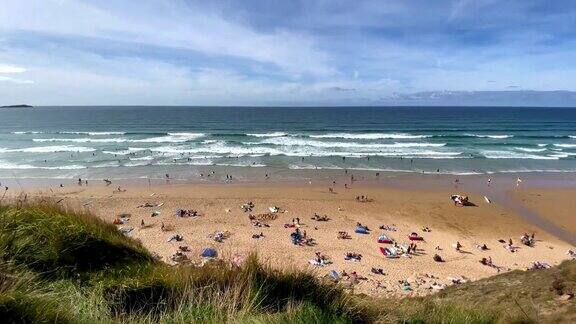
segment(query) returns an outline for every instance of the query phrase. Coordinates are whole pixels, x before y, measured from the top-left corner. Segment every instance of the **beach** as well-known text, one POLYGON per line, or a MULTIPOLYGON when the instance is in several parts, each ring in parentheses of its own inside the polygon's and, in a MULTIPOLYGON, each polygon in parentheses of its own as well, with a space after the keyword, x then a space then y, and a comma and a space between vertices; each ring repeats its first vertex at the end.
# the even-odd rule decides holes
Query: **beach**
POLYGON ((392 177, 379 181, 351 181, 343 176, 334 180, 336 184, 327 181, 267 182, 186 183, 162 181, 113 183, 109 187, 92 181, 87 187, 68 182, 62 188, 58 186, 25 188, 29 196, 52 196, 62 203, 90 211, 110 223, 124 213, 130 220, 118 228, 134 228, 129 234, 167 262, 172 263, 171 256, 183 245, 191 250, 183 253, 193 262, 200 263, 202 248, 211 247, 217 250, 220 258, 231 259, 236 256, 245 257, 251 253, 257 253, 261 260, 277 268, 293 267, 312 270, 320 277, 329 275, 330 271, 357 273, 361 279, 353 287, 354 292, 378 296, 409 296, 430 294, 455 281, 477 280, 511 269, 526 269, 535 261, 555 265, 568 258, 567 249, 573 249, 572 244, 531 222, 506 205, 495 202, 505 196, 522 205, 572 234, 576 233, 569 217, 571 189, 537 188, 522 188, 510 193, 512 185, 504 186, 503 182, 511 183, 511 177, 494 178, 502 188, 493 192, 492 203, 487 203, 479 184, 483 179, 459 177, 460 186, 454 185, 452 177, 392 177), (408 237, 413 231, 421 236, 424 241, 412 241, 417 244, 416 252, 397 258, 386 258, 378 248, 392 245, 377 243, 381 233, 401 244, 410 244, 408 237), (312 246, 293 245, 289 236, 296 228, 289 227, 297 217, 300 221, 299 229, 316 243, 312 246), (265 221, 270 227, 254 227, 248 216, 270 213, 269 207, 278 206, 273 220, 265 221), (453 194, 467 195, 476 206, 457 207, 449 197, 453 194), (312 266, 309 262, 318 251, 333 263, 322 267, 312 266), (524 246, 519 239, 524 233, 535 234, 536 241, 533 247, 524 246), (198 211, 198 217, 176 217, 177 209, 198 211), (362 254, 361 262, 345 261, 344 255, 349 252, 362 254), (208 236, 218 231, 228 232, 230 236, 218 242, 208 236), (357 223, 367 226, 370 234, 354 233, 357 223), (252 212, 244 212, 240 206, 249 202, 255 204, 252 212), (174 234, 182 235, 181 242, 166 242, 174 234), (338 231, 346 231, 351 239, 337 239, 338 231), (329 217, 328 221, 312 221, 314 214, 329 217), (480 260, 490 257, 495 267, 480 264, 480 260), (505 248, 510 238, 513 242, 514 253, 505 248), (410 282, 410 290, 403 289, 400 281, 410 282), (550 196, 559 198, 554 200, 530 198, 550 196), (433 261, 434 254, 440 255, 444 262, 433 261), (385 275, 373 273, 372 268, 382 269, 385 275), (458 252, 453 247, 458 241, 462 247, 458 252), (396 231, 378 229, 382 224, 396 231), (368 197, 366 201, 357 201, 360 196, 368 197), (264 234, 260 239, 252 238, 256 234, 264 234), (485 243, 488 250, 478 249, 485 243))
POLYGON ((141 242, 165 262, 187 259, 196 264, 204 262, 199 253, 206 247, 214 248, 222 259, 240 259, 256 252, 262 261, 276 268, 293 267, 312 270, 320 277, 338 274, 358 292, 376 296, 429 294, 455 282, 475 280, 513 269, 525 269, 537 261, 552 266, 569 257, 566 252, 576 244, 576 227, 571 215, 571 198, 576 187, 576 117, 574 110, 558 108, 466 107, 466 113, 459 107, 246 107, 169 107, 121 106, 93 107, 71 106, 4 111, 0 123, 0 182, 9 198, 24 193, 31 197, 50 196, 61 204, 87 210, 141 242), (452 195, 466 196, 476 206, 456 207, 452 195), (536 236, 532 247, 519 242, 522 235, 536 236), (345 255, 361 254, 360 261, 345 261, 345 255), (190 211, 191 217, 176 217, 176 210, 190 211), (355 234, 356 227, 367 226, 369 234, 355 234), (397 244, 377 243, 382 234, 397 244), (250 212, 240 208, 249 202, 255 204, 250 212), (350 239, 338 239, 339 232, 346 232, 350 239), (411 232, 423 241, 409 240, 411 232), (311 220, 315 214, 328 221, 311 220), (167 243, 170 237, 183 239, 167 243))

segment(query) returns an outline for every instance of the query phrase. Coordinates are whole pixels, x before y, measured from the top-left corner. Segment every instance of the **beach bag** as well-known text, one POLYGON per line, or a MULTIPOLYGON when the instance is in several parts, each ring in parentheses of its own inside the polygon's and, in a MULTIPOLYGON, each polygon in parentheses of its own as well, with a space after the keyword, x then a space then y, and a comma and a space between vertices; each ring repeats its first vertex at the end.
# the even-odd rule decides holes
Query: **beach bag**
POLYGON ((211 258, 215 258, 217 255, 217 251, 215 249, 211 248, 204 248, 201 254, 202 257, 211 258))

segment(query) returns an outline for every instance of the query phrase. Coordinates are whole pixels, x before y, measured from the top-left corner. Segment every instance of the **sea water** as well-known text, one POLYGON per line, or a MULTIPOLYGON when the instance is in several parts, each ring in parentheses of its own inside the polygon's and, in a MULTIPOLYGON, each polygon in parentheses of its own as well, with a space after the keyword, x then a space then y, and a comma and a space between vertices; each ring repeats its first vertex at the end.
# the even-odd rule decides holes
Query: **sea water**
POLYGON ((513 172, 576 172, 576 109, 569 108, 505 107, 118 107, 38 107, 31 109, 0 109, 0 178, 127 178, 160 177, 167 173, 183 178, 196 176, 208 167, 251 168, 272 168, 277 170, 328 169, 372 170, 386 172, 405 172, 459 174, 475 174, 513 172))

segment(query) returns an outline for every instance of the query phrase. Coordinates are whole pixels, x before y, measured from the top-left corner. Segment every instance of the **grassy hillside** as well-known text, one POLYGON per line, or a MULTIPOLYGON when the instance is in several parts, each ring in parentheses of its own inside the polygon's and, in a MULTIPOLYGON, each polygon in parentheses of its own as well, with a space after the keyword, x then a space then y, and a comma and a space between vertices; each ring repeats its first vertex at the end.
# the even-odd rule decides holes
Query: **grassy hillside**
POLYGON ((201 268, 186 266, 170 266, 156 260, 142 245, 118 232, 116 228, 90 215, 72 212, 52 204, 43 203, 20 206, 0 206, 0 318, 5 322, 65 322, 74 323, 97 322, 152 322, 209 323, 214 322, 287 323, 408 322, 485 322, 553 322, 574 320, 574 301, 560 300, 558 296, 573 293, 576 276, 576 263, 566 263, 558 268, 533 272, 515 272, 448 289, 434 296, 400 300, 380 300, 349 295, 340 287, 316 278, 312 273, 297 271, 276 271, 260 264, 254 255, 240 269, 223 262, 212 262, 201 268))

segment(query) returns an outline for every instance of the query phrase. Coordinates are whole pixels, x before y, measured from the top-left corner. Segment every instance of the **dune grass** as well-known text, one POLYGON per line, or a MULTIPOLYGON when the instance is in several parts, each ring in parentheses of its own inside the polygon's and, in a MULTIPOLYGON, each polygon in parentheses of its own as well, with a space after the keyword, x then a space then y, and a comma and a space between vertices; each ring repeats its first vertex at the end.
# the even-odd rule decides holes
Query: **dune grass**
POLYGON ((566 321, 573 318, 576 310, 568 304, 555 303, 557 296, 573 292, 576 272, 575 262, 568 262, 557 268, 533 272, 514 272, 447 289, 434 296, 406 299, 379 299, 349 294, 342 287, 317 278, 314 273, 294 270, 275 270, 260 263, 254 254, 240 268, 223 261, 208 262, 204 267, 171 266, 157 260, 138 242, 121 234, 116 228, 86 213, 72 211, 49 202, 0 206, 0 319, 6 322, 43 323, 114 323, 118 322, 131 323, 343 323, 360 322, 433 323, 517 323, 566 321), (551 311, 560 306, 561 312, 551 311))
POLYGON ((93 321, 108 322, 175 322, 284 321, 329 321, 334 322, 371 321, 376 315, 354 303, 353 299, 340 288, 317 279, 312 273, 274 270, 259 263, 256 256, 250 256, 241 268, 222 261, 211 262, 203 267, 171 266, 156 260, 140 243, 123 235, 114 227, 88 214, 75 212, 49 203, 31 204, 23 206, 0 206, 0 249, 2 258, 0 269, 0 318, 21 318, 26 322, 51 322, 55 320, 75 322, 93 321))

